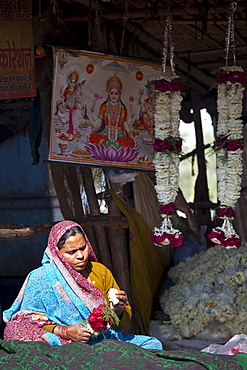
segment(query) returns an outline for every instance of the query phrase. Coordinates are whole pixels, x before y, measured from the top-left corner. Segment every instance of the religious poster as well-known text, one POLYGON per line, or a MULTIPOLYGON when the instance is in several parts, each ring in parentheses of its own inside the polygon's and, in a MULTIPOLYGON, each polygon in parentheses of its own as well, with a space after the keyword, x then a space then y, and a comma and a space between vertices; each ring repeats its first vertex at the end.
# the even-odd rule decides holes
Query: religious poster
POLYGON ((1 24, 0 43, 0 99, 16 98, 36 96, 34 61, 33 40, 32 9, 32 0, 0 0, 0 20, 1 24))
POLYGON ((52 103, 52 115, 49 160, 101 166, 133 169, 154 170, 153 157, 155 97, 146 86, 148 82, 153 80, 160 76, 161 70, 160 64, 131 59, 126 59, 119 57, 84 51, 76 51, 54 48, 54 69, 52 103))

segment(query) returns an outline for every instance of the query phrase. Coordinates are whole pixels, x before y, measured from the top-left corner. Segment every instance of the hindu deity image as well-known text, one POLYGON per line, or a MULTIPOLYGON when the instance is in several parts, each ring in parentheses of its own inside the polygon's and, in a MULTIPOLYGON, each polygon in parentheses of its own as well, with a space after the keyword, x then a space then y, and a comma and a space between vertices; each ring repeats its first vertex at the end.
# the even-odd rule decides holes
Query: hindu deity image
POLYGON ((56 107, 56 111, 54 115, 54 122, 56 127, 60 127, 69 134, 75 134, 77 129, 83 126, 89 125, 89 118, 87 114, 87 104, 83 103, 82 94, 82 88, 85 83, 85 80, 82 80, 79 84, 78 79, 78 75, 76 71, 73 71, 69 76, 69 83, 65 89, 61 86, 60 93, 60 98, 62 99, 57 100, 56 107))
MULTIPOLYGON (((88 151, 92 154, 94 158, 115 161, 134 161, 138 154, 138 148, 134 139, 130 136, 132 127, 129 126, 127 118, 128 118, 128 114, 127 109, 121 98, 123 87, 121 79, 115 74, 107 79, 106 84, 107 100, 102 103, 99 109, 98 116, 91 125, 92 131, 90 135, 86 146, 88 151)), ((94 113, 94 109, 92 109, 92 114, 94 113)))
POLYGON ((99 111, 98 117, 91 126, 93 133, 90 135, 89 140, 91 143, 103 145, 107 148, 112 144, 117 150, 121 147, 128 147, 133 148, 135 145, 135 141, 129 136, 131 129, 128 124, 127 118, 128 114, 127 109, 121 98, 123 86, 120 78, 115 74, 108 78, 106 82, 106 89, 108 96, 106 101, 101 104, 99 111))

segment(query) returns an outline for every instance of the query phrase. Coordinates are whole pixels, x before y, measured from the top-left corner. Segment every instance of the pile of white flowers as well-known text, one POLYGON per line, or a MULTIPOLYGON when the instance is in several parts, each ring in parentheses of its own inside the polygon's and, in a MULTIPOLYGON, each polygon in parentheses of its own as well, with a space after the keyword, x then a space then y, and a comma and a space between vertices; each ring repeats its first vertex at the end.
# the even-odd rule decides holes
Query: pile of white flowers
POLYGON ((218 245, 208 249, 208 250, 192 257, 187 258, 187 260, 170 269, 169 276, 175 284, 161 296, 160 301, 161 306, 165 313, 169 315, 173 326, 177 329, 178 334, 178 338, 189 338, 205 331, 210 324, 221 323, 227 330, 228 337, 241 333, 247 333, 247 246, 243 245, 237 249, 227 249, 222 246, 218 245))

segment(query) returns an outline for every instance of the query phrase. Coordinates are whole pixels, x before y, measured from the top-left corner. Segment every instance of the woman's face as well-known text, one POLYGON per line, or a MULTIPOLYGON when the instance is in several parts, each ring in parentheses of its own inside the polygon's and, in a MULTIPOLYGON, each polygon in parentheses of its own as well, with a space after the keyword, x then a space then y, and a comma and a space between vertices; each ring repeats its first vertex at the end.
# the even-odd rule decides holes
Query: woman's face
POLYGON ((63 246, 60 250, 65 259, 75 271, 80 272, 82 272, 85 268, 87 264, 88 260, 89 249, 84 238, 80 233, 76 233, 74 236, 70 236, 65 242, 63 246))
POLYGON ((111 89, 109 93, 110 100, 113 102, 118 102, 120 98, 120 92, 118 90, 114 88, 115 89, 111 89))

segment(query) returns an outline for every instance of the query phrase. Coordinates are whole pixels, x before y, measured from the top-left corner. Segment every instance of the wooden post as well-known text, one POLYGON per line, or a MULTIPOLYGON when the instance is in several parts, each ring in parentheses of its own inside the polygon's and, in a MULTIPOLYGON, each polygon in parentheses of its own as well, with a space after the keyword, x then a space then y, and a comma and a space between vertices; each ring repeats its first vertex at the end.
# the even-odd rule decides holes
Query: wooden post
MULTIPOLYGON (((192 90, 192 98, 193 116, 195 129, 196 139, 197 152, 198 174, 195 186, 195 191, 194 202, 209 202, 209 195, 207 179, 206 165, 204 149, 203 133, 202 126, 200 111, 200 96, 198 92, 192 90)), ((203 225, 209 225, 211 221, 210 208, 201 208, 199 209, 195 209, 195 219, 197 224, 199 228, 203 225)))

